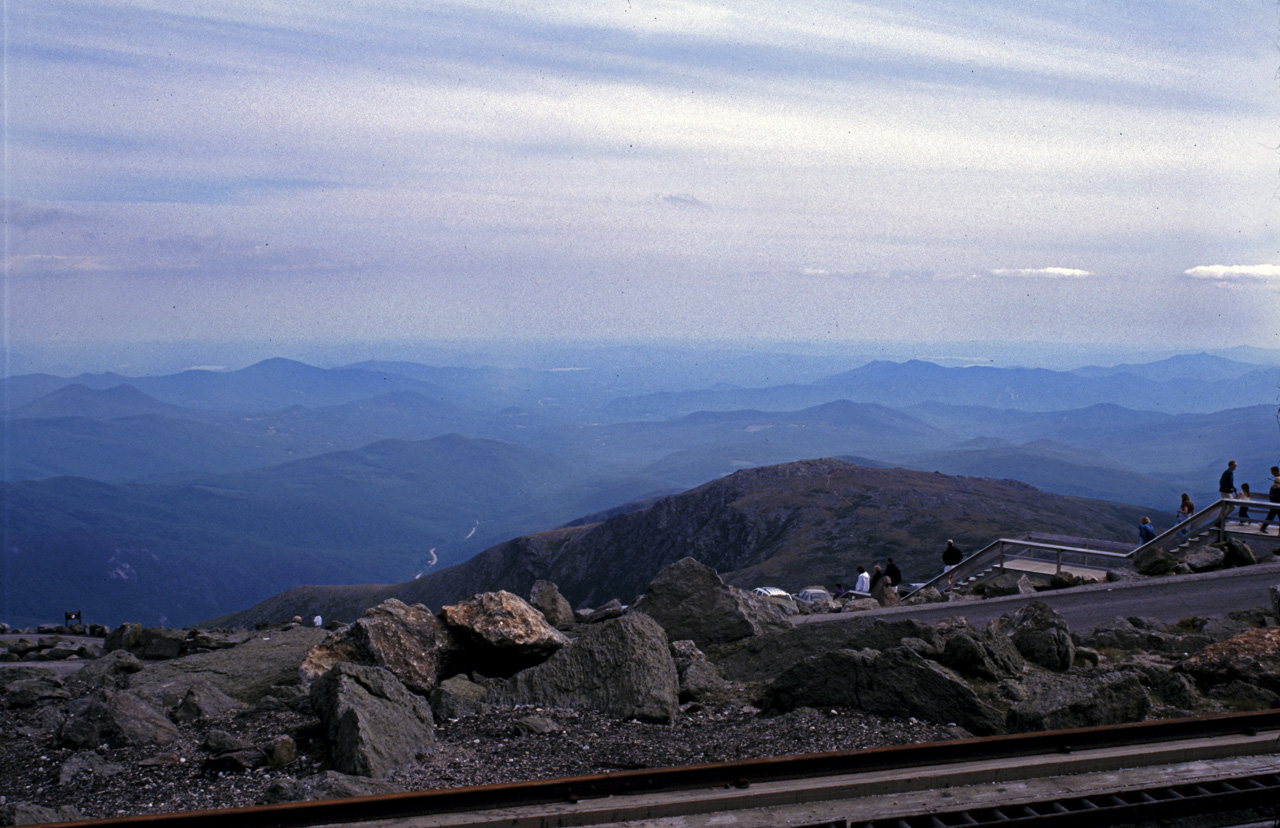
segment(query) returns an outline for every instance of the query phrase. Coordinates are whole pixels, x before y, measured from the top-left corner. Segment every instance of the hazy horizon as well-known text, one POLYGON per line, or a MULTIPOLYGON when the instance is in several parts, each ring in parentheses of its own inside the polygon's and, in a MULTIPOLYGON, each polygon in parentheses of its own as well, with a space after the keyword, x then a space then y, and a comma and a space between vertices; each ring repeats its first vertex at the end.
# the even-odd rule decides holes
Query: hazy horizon
POLYGON ((1208 353, 1258 365, 1280 365, 1280 349, 1261 349, 1241 345, 1225 348, 1147 349, 1106 345, 1085 346, 1038 342, 899 342, 707 341, 651 340, 580 342, 547 339, 533 341, 243 342, 13 343, 4 353, 2 377, 41 373, 67 377, 80 374, 117 373, 126 376, 154 376, 191 370, 234 371, 268 359, 284 358, 328 369, 367 361, 414 362, 428 365, 563 370, 579 368, 625 367, 626 362, 668 360, 673 367, 714 376, 720 363, 794 361, 798 370, 838 371, 878 360, 899 361, 920 360, 950 366, 1024 367, 1068 371, 1083 367, 1155 362, 1175 356, 1208 353))

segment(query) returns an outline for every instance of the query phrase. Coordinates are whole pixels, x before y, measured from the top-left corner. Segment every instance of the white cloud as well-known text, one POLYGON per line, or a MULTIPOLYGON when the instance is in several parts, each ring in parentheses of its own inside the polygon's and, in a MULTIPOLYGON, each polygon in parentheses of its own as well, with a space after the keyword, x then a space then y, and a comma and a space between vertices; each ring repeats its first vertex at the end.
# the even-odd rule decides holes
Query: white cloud
POLYGON ((999 276, 1025 276, 1059 278, 1082 278, 1094 275, 1090 271, 1072 268, 1056 267, 1045 267, 1043 268, 1024 268, 1010 269, 1004 268, 990 270, 991 274, 999 276))
POLYGON ((1186 270, 1184 274, 1197 278, 1221 281, 1225 280, 1248 279, 1273 279, 1280 278, 1280 265, 1268 264, 1256 265, 1218 265, 1198 266, 1186 270))

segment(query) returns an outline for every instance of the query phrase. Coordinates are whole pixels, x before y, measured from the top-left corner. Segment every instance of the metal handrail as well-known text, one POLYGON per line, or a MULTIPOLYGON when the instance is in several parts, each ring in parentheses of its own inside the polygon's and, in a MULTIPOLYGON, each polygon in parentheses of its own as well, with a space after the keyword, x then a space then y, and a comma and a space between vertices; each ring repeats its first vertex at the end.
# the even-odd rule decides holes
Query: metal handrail
POLYGON ((1222 498, 1158 535, 1150 541, 1125 552, 1115 552, 1019 539, 1000 538, 968 556, 950 570, 937 575, 904 597, 927 588, 963 583, 972 577, 994 567, 1003 571, 1006 558, 1052 561, 1056 564, 1056 574, 1061 574, 1064 554, 1084 558, 1100 558, 1115 565, 1130 563, 1138 552, 1154 548, 1167 551, 1206 531, 1215 531, 1219 541, 1224 540, 1228 532, 1226 519, 1231 507, 1246 506, 1257 508, 1265 505, 1267 501, 1222 498), (1053 553, 1052 558, 1048 555, 1036 555, 1037 552, 1053 553))

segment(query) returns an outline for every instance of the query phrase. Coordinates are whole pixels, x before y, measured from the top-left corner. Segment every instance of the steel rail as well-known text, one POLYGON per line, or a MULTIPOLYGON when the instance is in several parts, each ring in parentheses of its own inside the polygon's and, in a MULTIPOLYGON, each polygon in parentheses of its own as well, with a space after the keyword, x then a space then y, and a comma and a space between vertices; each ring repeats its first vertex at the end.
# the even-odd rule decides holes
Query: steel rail
POLYGON ((338 800, 298 802, 231 809, 151 814, 61 824, 100 828, 140 825, 156 828, 200 828, 233 825, 237 828, 297 828, 450 813, 564 803, 621 795, 727 787, 746 788, 754 784, 876 771, 897 770, 1146 744, 1198 738, 1212 738, 1280 730, 1280 709, 1059 731, 1029 733, 848 751, 767 758, 690 766, 614 772, 581 777, 434 790, 338 800))

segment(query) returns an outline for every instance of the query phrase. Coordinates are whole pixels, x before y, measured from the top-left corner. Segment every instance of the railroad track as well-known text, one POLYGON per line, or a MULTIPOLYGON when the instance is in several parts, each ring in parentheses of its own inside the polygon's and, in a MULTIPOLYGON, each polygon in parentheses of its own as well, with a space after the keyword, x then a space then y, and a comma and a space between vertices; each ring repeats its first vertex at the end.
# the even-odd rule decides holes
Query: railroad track
POLYGON ((408 793, 376 797, 87 821, 74 825, 269 828, 384 825, 399 828, 528 828, 629 823, 635 825, 718 825, 862 828, 917 828, 959 825, 1048 826, 1104 826, 1262 809, 1268 820, 1280 816, 1280 711, 1261 712, 766 759, 683 767, 620 772, 584 777, 408 793), (1153 782, 1131 769, 1155 767, 1153 782))

